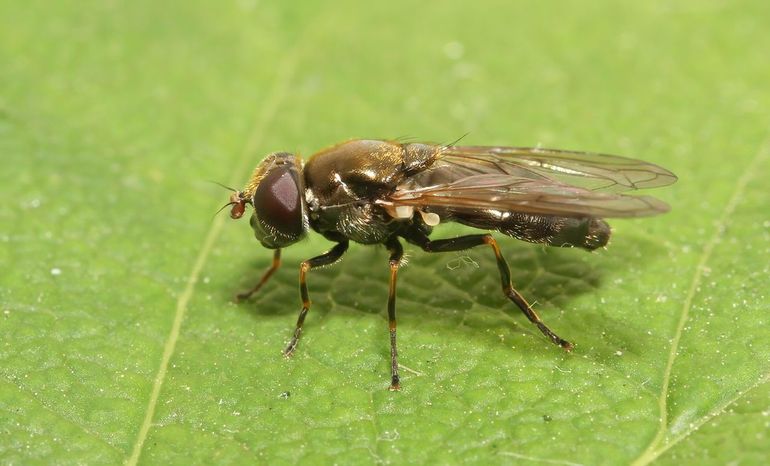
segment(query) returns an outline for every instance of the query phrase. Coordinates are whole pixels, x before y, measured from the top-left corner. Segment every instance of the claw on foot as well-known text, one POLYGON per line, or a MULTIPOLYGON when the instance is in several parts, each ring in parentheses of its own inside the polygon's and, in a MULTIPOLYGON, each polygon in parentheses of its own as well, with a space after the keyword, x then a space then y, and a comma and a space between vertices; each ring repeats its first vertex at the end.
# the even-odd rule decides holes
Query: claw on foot
POLYGON ((392 377, 392 379, 391 384, 389 388, 389 391, 399 391, 401 387, 400 386, 400 378, 397 374, 392 377))
POLYGON ((296 348, 296 342, 291 342, 283 351, 283 355, 287 358, 292 357, 293 353, 296 348))

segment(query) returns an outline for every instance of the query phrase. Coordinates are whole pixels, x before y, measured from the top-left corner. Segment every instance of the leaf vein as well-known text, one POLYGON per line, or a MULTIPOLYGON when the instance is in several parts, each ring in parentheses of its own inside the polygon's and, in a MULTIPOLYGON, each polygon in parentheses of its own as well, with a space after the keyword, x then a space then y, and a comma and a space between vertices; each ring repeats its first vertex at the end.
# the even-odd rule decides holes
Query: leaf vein
POLYGON ((668 393, 673 367, 677 354, 681 338, 695 297, 698 292, 704 272, 715 248, 724 234, 729 219, 734 213, 747 185, 758 171, 758 166, 768 155, 770 143, 769 137, 760 147, 757 153, 738 180, 732 195, 725 206, 716 224, 715 232, 705 245, 695 269, 687 295, 683 304, 680 317, 672 342, 664 372, 659 399, 659 426, 654 438, 644 451, 632 464, 638 466, 648 464, 656 458, 661 452, 656 451, 663 440, 668 429, 668 393))
POLYGON ((582 466, 582 463, 576 463, 568 461, 534 457, 517 453, 504 451, 499 453, 500 456, 507 456, 515 458, 526 461, 549 464, 553 464, 571 466, 582 466))
POLYGON ((748 388, 739 392, 736 396, 722 404, 696 421, 691 423, 690 427, 654 452, 654 455, 651 460, 655 459, 680 442, 701 428, 702 426, 725 413, 726 409, 757 388, 770 381, 770 374, 767 374, 748 388))
MULTIPOLYGON (((181 326, 200 274, 220 232, 224 222, 224 216, 217 216, 209 230, 188 277, 184 290, 178 299, 171 329, 164 345, 164 349, 145 413, 144 419, 137 436, 131 455, 125 462, 130 466, 136 466, 141 455, 144 443, 149 433, 162 386, 166 376, 169 363, 180 335, 181 326)), ((280 104, 287 94, 288 86, 295 72, 299 53, 299 46, 295 46, 292 52, 288 53, 280 64, 270 97, 263 107, 247 140, 245 147, 238 160, 237 167, 230 179, 228 184, 234 184, 249 165, 249 158, 263 139, 265 131, 277 112, 280 104)))
MULTIPOLYGON (((113 450, 122 453, 122 451, 117 447, 101 437, 96 433, 90 430, 85 426, 79 423, 75 420, 69 418, 64 414, 56 411, 52 408, 45 404, 41 398, 23 387, 13 383, 9 379, 4 380, 7 384, 36 402, 41 408, 61 420, 79 429, 90 437, 98 441, 113 450)), ((17 414, 17 413, 9 410, 9 413, 17 414)))

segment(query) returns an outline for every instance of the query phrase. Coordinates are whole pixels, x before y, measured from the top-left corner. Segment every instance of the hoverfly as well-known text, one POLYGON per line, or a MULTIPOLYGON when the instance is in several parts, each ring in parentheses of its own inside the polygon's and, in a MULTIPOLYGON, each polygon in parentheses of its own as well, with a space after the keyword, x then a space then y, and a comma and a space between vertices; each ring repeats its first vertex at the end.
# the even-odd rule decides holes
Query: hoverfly
POLYGON ((496 240, 488 233, 467 235, 449 239, 429 239, 432 229, 440 223, 455 222, 486 231, 494 230, 521 240, 560 247, 578 247, 589 251, 607 245, 611 231, 603 217, 642 217, 668 212, 668 204, 648 196, 631 196, 622 192, 673 184, 677 179, 673 173, 651 163, 611 155, 535 148, 442 145, 381 140, 351 140, 317 152, 306 162, 290 152, 271 153, 257 166, 245 188, 230 195, 231 218, 243 217, 247 203, 254 208, 249 222, 262 246, 274 250, 273 262, 255 286, 237 297, 245 300, 260 289, 280 265, 280 250, 302 239, 311 228, 336 244, 329 251, 301 262, 299 280, 302 307, 284 355, 289 356, 295 351, 311 303, 305 278, 310 270, 337 262, 347 250, 350 241, 365 244, 383 244, 389 252, 390 283, 387 303, 391 351, 391 391, 400 389, 396 337, 396 276, 404 254, 400 238, 430 253, 458 251, 484 245, 491 248, 496 258, 503 292, 548 339, 568 351, 574 346, 553 332, 512 285, 509 268, 496 240))

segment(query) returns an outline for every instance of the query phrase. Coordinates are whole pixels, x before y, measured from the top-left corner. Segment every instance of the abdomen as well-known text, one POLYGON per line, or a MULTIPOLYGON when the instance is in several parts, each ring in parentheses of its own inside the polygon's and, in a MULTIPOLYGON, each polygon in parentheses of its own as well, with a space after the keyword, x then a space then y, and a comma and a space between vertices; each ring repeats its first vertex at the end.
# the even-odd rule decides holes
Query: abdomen
POLYGON ((514 212, 480 211, 454 211, 449 214, 454 221, 477 228, 499 231, 504 234, 525 241, 559 247, 577 247, 588 250, 593 250, 606 245, 612 232, 609 226, 603 219, 589 217, 579 218, 536 215, 514 212))

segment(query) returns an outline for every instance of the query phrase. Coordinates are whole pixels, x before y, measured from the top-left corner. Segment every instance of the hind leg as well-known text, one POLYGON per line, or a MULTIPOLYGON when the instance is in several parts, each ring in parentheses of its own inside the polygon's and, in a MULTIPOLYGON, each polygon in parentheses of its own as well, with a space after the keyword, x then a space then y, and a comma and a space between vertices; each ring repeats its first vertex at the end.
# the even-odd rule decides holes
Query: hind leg
POLYGON ((477 246, 486 245, 490 246, 495 254, 500 275, 503 293, 524 313, 529 320, 539 328, 541 332, 555 344, 569 351, 574 347, 571 343, 561 338, 544 323, 521 294, 513 288, 509 267, 503 256, 495 239, 489 234, 468 235, 450 239, 431 240, 424 234, 414 231, 405 236, 408 241, 420 247, 427 252, 445 252, 466 250, 477 246))

